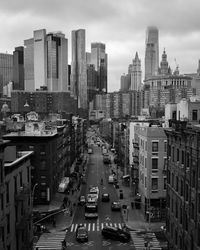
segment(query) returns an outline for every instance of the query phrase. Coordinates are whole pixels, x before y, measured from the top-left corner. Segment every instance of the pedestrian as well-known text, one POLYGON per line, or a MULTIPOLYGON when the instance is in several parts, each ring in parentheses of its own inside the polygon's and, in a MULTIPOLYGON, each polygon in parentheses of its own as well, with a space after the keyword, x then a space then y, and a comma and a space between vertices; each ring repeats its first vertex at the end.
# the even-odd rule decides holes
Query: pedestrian
POLYGON ((132 200, 131 205, 132 209, 134 209, 134 202, 132 200))
POLYGON ((74 189, 72 189, 72 196, 74 193, 74 189))

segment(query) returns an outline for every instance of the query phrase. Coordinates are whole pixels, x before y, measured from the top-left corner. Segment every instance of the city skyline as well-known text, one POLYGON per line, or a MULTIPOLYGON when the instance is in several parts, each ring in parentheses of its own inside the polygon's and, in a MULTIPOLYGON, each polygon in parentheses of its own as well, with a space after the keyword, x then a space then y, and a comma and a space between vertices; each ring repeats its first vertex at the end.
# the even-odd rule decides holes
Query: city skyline
MULTIPOLYGON (((187 73, 196 72, 200 53, 200 36, 198 16, 200 5, 197 0, 193 0, 189 2, 182 2, 178 0, 165 2, 156 0, 153 3, 146 0, 138 1, 127 0, 123 2, 117 1, 113 2, 99 1, 91 1, 89 0, 85 3, 77 0, 72 2, 64 1, 56 2, 43 0, 42 4, 37 1, 24 4, 23 1, 19 0, 16 4, 11 3, 8 1, 1 3, 1 17, 4 24, 4 34, 0 43, 0 52, 3 53, 7 52, 12 53, 15 47, 22 46, 23 41, 31 37, 33 30, 45 28, 50 32, 60 30, 65 34, 68 41, 71 41, 71 31, 78 29, 86 29, 86 52, 90 51, 91 42, 103 42, 106 46, 106 51, 108 55, 108 91, 120 90, 120 77, 123 73, 127 73, 127 67, 137 51, 140 55, 142 70, 142 79, 144 79, 145 30, 149 26, 156 26, 159 31, 159 50, 162 52, 165 47, 168 57, 169 66, 174 70, 177 62, 180 69, 180 73, 187 73)), ((69 45, 68 51, 69 55, 68 62, 71 63, 71 49, 69 45)), ((158 60, 161 61, 161 55, 158 60)))

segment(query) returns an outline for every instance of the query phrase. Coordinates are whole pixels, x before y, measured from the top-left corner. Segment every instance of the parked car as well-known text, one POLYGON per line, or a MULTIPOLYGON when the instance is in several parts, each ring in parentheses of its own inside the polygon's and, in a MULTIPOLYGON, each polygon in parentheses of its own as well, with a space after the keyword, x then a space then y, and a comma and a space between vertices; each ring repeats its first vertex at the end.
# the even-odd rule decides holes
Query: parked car
POLYGON ((121 203, 118 201, 113 201, 111 204, 111 210, 114 211, 120 211, 121 209, 121 203))
POLYGON ((76 230, 76 240, 80 242, 87 242, 88 240, 88 232, 86 228, 83 224, 79 224, 76 230))
POLYGON ((105 226, 102 230, 102 235, 103 237, 115 240, 118 240, 122 242, 129 242, 130 240, 130 233, 128 231, 124 231, 124 230, 117 227, 105 226))
POLYGON ((101 198, 102 202, 109 202, 110 201, 110 197, 108 193, 103 193, 102 196, 102 200, 101 198))
POLYGON ((81 196, 80 195, 78 204, 81 205, 85 205, 86 201, 86 200, 85 196, 81 196))

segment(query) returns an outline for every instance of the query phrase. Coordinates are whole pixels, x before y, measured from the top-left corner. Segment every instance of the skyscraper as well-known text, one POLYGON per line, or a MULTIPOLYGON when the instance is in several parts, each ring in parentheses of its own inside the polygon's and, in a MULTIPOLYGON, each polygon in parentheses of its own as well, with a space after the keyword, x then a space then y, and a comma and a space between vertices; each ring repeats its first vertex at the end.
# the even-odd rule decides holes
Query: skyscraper
POLYGON ((85 31, 84 29, 80 29, 78 30, 73 30, 72 33, 72 52, 71 73, 71 92, 74 97, 78 99, 78 108, 88 109, 87 92, 87 74, 86 59, 85 38, 85 31))
POLYGON ((138 56, 138 54, 136 51, 135 59, 133 59, 133 62, 130 68, 131 80, 131 85, 130 90, 137 90, 137 91, 141 89, 142 79, 141 62, 141 61, 138 56))
POLYGON ((34 31, 34 37, 30 39, 24 41, 25 48, 24 49, 24 59, 25 81, 25 91, 34 91, 43 87, 47 88, 48 91, 62 91, 67 92, 69 91, 68 80, 68 41, 65 37, 65 35, 60 32, 53 32, 47 34, 45 29, 43 29, 34 31))
POLYGON ((18 47, 16 47, 13 53, 13 89, 16 90, 24 90, 24 47, 22 46, 18 47))
POLYGON ((107 93, 107 55, 105 52, 105 44, 101 43, 92 43, 91 46, 91 65, 92 63, 95 67, 96 72, 97 70, 97 85, 96 87, 98 92, 102 92, 107 93))
POLYGON ((3 92, 3 87, 11 81, 12 81, 13 77, 13 56, 12 54, 4 53, 0 53, 0 96, 3 92))
POLYGON ((157 27, 156 27, 151 26, 147 28, 146 35, 146 44, 145 53, 145 79, 147 79, 147 78, 157 74, 158 69, 159 65, 159 36, 157 27))

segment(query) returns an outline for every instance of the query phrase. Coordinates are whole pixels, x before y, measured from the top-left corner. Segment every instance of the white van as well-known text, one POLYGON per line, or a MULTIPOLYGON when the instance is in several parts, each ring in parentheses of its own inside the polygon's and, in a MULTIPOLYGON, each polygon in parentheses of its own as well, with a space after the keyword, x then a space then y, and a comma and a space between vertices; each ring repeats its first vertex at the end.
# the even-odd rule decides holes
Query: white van
POLYGON ((110 184, 114 184, 115 180, 114 176, 112 175, 110 175, 108 179, 108 183, 110 184))

